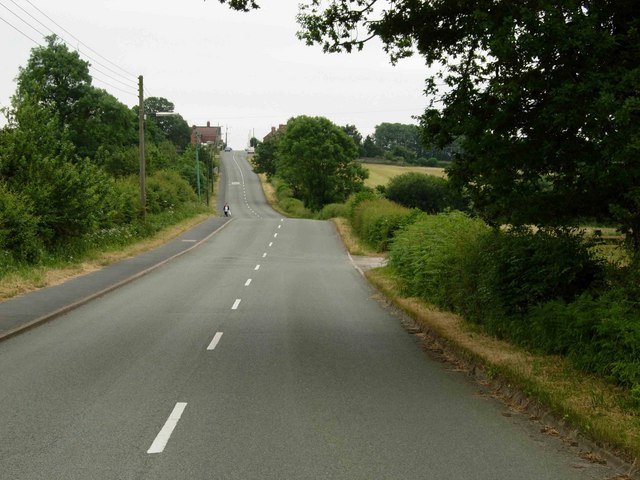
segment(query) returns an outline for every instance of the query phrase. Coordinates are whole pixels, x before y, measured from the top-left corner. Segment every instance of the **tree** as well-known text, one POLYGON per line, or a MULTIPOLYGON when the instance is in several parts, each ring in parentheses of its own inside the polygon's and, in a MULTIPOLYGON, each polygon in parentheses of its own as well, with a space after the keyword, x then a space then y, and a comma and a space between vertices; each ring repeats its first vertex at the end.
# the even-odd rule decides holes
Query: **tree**
POLYGON ((355 143, 343 130, 324 117, 299 116, 288 121, 286 131, 278 143, 276 169, 277 175, 285 180, 291 186, 295 196, 303 201, 307 208, 318 210, 326 204, 345 200, 349 194, 362 188, 367 173, 356 161, 358 153, 355 143))
POLYGON ((249 142, 249 146, 255 148, 261 143, 256 137, 251 137, 249 142))
POLYGON ((33 48, 26 67, 20 67, 17 79, 17 89, 11 103, 16 110, 22 103, 27 100, 49 110, 56 115, 61 130, 81 114, 80 103, 87 93, 91 86, 91 77, 89 73, 88 62, 82 60, 77 52, 72 52, 55 35, 46 37, 47 45, 33 48))
POLYGON ((276 134, 268 138, 257 146, 255 153, 251 160, 254 168, 253 168, 256 173, 264 173, 269 179, 275 175, 276 171, 276 156, 280 135, 276 134))
MULTIPOLYGON (((640 3, 634 0, 607 2, 596 0, 535 0, 517 3, 510 0, 480 0, 473 2, 397 0, 388 1, 338 0, 326 4, 318 0, 307 0, 297 18, 302 28, 298 36, 309 44, 320 44, 326 52, 360 50, 370 38, 379 37, 393 62, 416 51, 424 57, 428 65, 441 65, 441 74, 428 80, 426 92, 434 101, 421 120, 426 144, 434 141, 442 147, 459 138, 461 148, 448 174, 457 187, 467 189, 480 214, 495 226, 500 223, 554 225, 576 222, 576 217, 586 215, 616 218, 638 251, 640 247, 640 163, 636 161, 640 145, 640 80, 640 3), (448 87, 443 95, 436 79, 448 87)), ((254 0, 219 0, 233 8, 247 10, 257 6, 254 0)))
POLYGON ((367 135, 364 140, 362 147, 362 153, 364 157, 368 157, 372 158, 377 157, 383 154, 383 150, 377 146, 372 135, 367 135))
POLYGON ((191 140, 191 129, 188 124, 181 115, 177 114, 164 116, 160 115, 155 115, 159 112, 168 113, 174 113, 175 105, 164 97, 149 97, 144 100, 147 128, 153 140, 157 143, 164 139, 170 140, 180 152, 184 150, 191 140), (162 138, 158 138, 158 131, 162 133, 162 138))

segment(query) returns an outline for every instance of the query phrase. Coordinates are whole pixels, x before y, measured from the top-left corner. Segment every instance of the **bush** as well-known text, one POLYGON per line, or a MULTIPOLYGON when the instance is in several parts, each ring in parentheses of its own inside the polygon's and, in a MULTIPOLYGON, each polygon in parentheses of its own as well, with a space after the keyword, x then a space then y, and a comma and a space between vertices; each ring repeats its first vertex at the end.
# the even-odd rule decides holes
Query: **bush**
POLYGON ((637 305, 630 301, 620 289, 613 289, 598 297, 586 293, 570 303, 559 300, 546 303, 533 308, 527 318, 527 328, 520 330, 517 339, 520 343, 547 353, 567 355, 574 365, 584 371, 596 373, 620 385, 637 390, 640 386, 640 312, 637 305))
POLYGON ((34 263, 41 258, 44 247, 38 235, 38 218, 34 215, 32 203, 23 195, 9 191, 4 184, 0 184, 0 250, 8 251, 15 259, 34 263))
POLYGON ((389 252, 389 264, 402 279, 407 293, 411 295, 420 297, 432 303, 455 309, 455 299, 462 286, 475 284, 474 275, 464 271, 470 259, 476 258, 475 251, 481 236, 489 232, 489 227, 480 220, 471 218, 460 212, 454 211, 437 215, 425 215, 396 235, 389 252))
POLYGON ((359 203, 355 209, 351 221, 352 226, 357 235, 369 245, 379 251, 386 250, 395 233, 403 227, 415 221, 417 217, 421 212, 418 210, 412 210, 385 199, 377 199, 373 200, 365 200, 359 203))
POLYGON ((347 199, 348 217, 352 221, 356 207, 362 202, 366 200, 371 200, 379 198, 379 195, 370 188, 365 188, 358 193, 353 194, 347 199))
POLYGON ((580 295, 604 277, 604 266, 595 259, 581 235, 577 235, 568 230, 541 229, 532 234, 528 229, 517 229, 507 232, 496 232, 486 237, 481 248, 485 252, 482 281, 480 287, 490 292, 490 301, 501 307, 505 315, 518 315, 527 312, 531 307, 550 300, 561 299, 568 302, 580 295))
POLYGON ((183 204, 190 202, 196 202, 197 198, 189 183, 176 172, 169 170, 161 170, 147 178, 146 184, 147 188, 147 211, 150 213, 159 213, 166 210, 172 210, 183 204))
POLYGON ((460 195, 451 188, 449 182, 445 179, 426 174, 415 172, 409 172, 392 178, 387 186, 385 196, 389 199, 402 205, 409 208, 418 208, 429 213, 438 213, 448 208, 461 210, 466 208, 465 203, 460 195))
POLYGON ((323 220, 339 217, 347 217, 349 213, 349 207, 344 203, 332 203, 324 206, 317 215, 317 218, 323 220))

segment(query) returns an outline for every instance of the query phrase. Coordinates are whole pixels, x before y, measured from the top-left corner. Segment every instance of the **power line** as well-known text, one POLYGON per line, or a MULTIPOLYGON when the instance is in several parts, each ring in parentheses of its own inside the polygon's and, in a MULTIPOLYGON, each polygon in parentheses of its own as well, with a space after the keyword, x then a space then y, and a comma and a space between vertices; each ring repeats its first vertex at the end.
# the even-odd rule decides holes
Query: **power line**
POLYGON ((136 76, 118 65, 94 50, 78 38, 56 22, 54 20, 41 10, 29 0, 26 0, 32 7, 43 15, 59 28, 68 34, 82 45, 100 57, 131 77, 136 79, 136 76))
MULTIPOLYGON (((100 62, 86 53, 82 53, 79 49, 72 46, 65 38, 60 35, 58 35, 61 40, 68 46, 82 55, 86 57, 94 63, 125 79, 130 82, 132 81, 131 79, 114 70, 108 66, 100 62)), ((16 6, 34 20, 50 32, 57 35, 53 30, 25 9, 14 0, 9 0, 16 6)), ((91 66, 104 75, 122 84, 127 85, 126 83, 121 81, 110 75, 98 69, 92 64, 91 66)), ((29 24, 30 27, 37 31, 43 36, 45 36, 44 34, 31 25, 29 24)), ((70 35, 74 38, 77 38, 71 34, 65 30, 70 35)), ((11 12, 16 16, 15 12, 11 12)), ((48 18, 52 21, 48 16, 48 18)))
POLYGON ((137 93, 123 89, 113 85, 97 76, 93 75, 92 78, 95 80, 107 85, 112 88, 128 95, 130 95, 137 98, 137 93))
POLYGON ((25 20, 19 15, 10 9, 5 5, 1 3, 0 4, 0 5, 25 24, 32 29, 38 33, 43 37, 47 36, 28 22, 25 20))
POLYGON ((17 31, 25 37, 30 40, 36 44, 40 46, 42 46, 39 42, 35 40, 15 26, 3 18, 1 16, 0 19, 1 20, 12 28, 17 31))
MULTIPOLYGON (((138 95, 133 93, 135 90, 133 86, 118 79, 94 66, 89 63, 89 68, 125 86, 133 90, 125 90, 101 78, 94 73, 92 74, 92 78, 119 91, 134 96, 138 95)), ((32 29, 44 37, 47 36, 19 15, 2 3, 0 1, 0 5, 32 29)), ((42 45, 6 20, 1 19, 24 36, 40 46, 42 45)), ((46 28, 53 33, 55 33, 49 28, 37 19, 25 11, 31 17, 46 28)), ((73 49, 77 51, 74 47, 70 45, 63 37, 60 37, 62 41, 73 49)), ((125 78, 122 74, 117 74, 125 78)))

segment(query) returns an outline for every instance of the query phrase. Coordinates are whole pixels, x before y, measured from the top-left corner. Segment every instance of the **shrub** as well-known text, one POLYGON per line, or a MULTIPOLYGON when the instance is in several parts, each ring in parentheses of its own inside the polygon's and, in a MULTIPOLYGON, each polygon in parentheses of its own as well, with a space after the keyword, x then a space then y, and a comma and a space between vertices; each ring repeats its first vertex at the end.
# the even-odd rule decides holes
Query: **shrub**
POLYGON ((464 267, 468 264, 469 258, 476 258, 469 253, 476 251, 479 238, 490 230, 481 220, 471 218, 461 212, 453 211, 437 215, 425 215, 396 235, 389 252, 389 264, 402 279, 408 294, 420 297, 430 302, 451 308, 456 306, 452 300, 456 295, 455 291, 460 291, 460 285, 473 285, 476 278, 470 278, 464 267))
POLYGON ((22 261, 35 262, 41 258, 43 251, 43 245, 38 236, 38 219, 33 213, 33 207, 29 200, 23 195, 9 191, 4 184, 0 184, 0 250, 6 250, 15 258, 22 261))
POLYGON ((147 204, 147 211, 150 213, 159 213, 166 210, 172 210, 185 203, 197 201, 196 195, 187 181, 174 171, 168 170, 161 170, 149 177, 146 182, 147 190, 146 194, 147 204))
POLYGON ((567 355, 574 365, 585 371, 596 373, 620 385, 638 389, 640 385, 640 311, 620 289, 613 289, 598 297, 586 293, 570 303, 558 300, 534 307, 527 317, 527 328, 520 330, 517 339, 521 344, 549 353, 567 355))
POLYGON ((502 307, 506 315, 522 314, 537 304, 556 299, 571 301, 592 286, 593 283, 603 279, 604 271, 603 265, 596 260, 582 237, 568 230, 550 229, 541 229, 532 234, 528 229, 516 229, 508 232, 494 232, 491 236, 487 236, 482 246, 485 272, 481 287, 491 292, 491 301, 502 307))
POLYGON ((385 195, 388 199, 410 208, 418 208, 429 213, 438 213, 448 208, 460 210, 465 209, 465 204, 461 196, 451 188, 449 182, 445 179, 426 174, 415 172, 409 172, 392 178, 387 186, 385 195))
POLYGON ((371 200, 379 198, 378 194, 369 188, 364 188, 364 189, 352 195, 348 198, 346 203, 348 208, 348 218, 352 221, 356 207, 362 202, 366 200, 371 200))
POLYGON ((318 219, 324 220, 337 217, 347 217, 349 212, 348 206, 343 203, 332 203, 324 206, 320 211, 317 216, 318 219))
POLYGON ((385 199, 377 199, 373 200, 365 200, 359 203, 355 209, 351 221, 352 226, 357 235, 369 245, 379 251, 386 250, 395 233, 404 226, 414 222, 417 217, 421 212, 418 210, 412 210, 385 199))

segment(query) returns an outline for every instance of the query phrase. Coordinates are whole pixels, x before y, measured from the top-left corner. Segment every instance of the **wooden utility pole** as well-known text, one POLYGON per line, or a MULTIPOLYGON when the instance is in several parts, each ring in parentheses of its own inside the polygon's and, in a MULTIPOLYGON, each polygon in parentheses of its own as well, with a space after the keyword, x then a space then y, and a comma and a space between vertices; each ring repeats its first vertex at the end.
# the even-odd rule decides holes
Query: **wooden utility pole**
POLYGON ((145 169, 145 150, 144 127, 144 104, 143 81, 143 77, 141 74, 138 78, 139 84, 139 171, 140 193, 140 198, 141 210, 143 218, 146 217, 146 200, 145 169))

